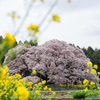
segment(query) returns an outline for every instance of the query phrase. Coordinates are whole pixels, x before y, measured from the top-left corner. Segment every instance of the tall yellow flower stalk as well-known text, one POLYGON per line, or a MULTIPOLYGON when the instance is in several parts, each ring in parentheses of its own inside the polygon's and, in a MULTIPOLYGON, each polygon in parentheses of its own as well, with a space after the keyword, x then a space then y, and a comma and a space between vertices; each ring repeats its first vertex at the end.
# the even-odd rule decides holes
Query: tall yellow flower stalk
POLYGON ((9 46, 13 46, 16 42, 16 40, 14 36, 15 35, 10 35, 10 33, 5 33, 5 37, 1 45, 0 51, 2 51, 2 54, 0 56, 0 80, 4 79, 5 75, 8 71, 8 67, 6 66, 2 66, 1 63, 2 57, 5 55, 2 55, 6 52, 5 47, 7 43, 9 46))
MULTIPOLYGON (((88 71, 85 72, 90 73, 91 73, 96 81, 97 82, 90 82, 90 86, 92 86, 90 88, 92 89, 96 86, 100 86, 99 84, 100 78, 99 80, 99 76, 97 76, 97 74, 100 75, 100 72, 96 72, 96 71, 98 67, 99 66, 95 65, 93 66, 92 62, 88 62, 87 65, 87 66, 91 68, 86 70, 88 71)), ((86 87, 88 85, 89 81, 86 79, 84 79, 83 83, 86 87)))

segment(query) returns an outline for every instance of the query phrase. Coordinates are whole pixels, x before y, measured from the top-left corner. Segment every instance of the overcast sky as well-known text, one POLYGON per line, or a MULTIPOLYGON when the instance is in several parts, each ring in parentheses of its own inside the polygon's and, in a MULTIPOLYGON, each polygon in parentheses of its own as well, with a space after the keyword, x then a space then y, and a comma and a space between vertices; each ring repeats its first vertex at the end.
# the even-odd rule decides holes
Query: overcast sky
MULTIPOLYGON (((71 43, 79 46, 82 48, 83 47, 88 48, 86 47, 90 46, 94 48, 99 48, 100 50, 100 0, 71 0, 71 2, 66 2, 69 0, 58 0, 58 2, 55 6, 54 8, 45 20, 45 21, 40 28, 40 32, 38 36, 38 43, 41 44, 52 39, 56 39, 66 41, 67 43, 71 43), (58 14, 60 17, 60 23, 54 22, 52 22, 48 23, 48 19, 50 19, 51 18, 53 14, 58 14)), ((0 35, 4 36, 5 31, 6 32, 10 32, 12 34, 18 27, 22 20, 31 1, 32 0, 0 0, 0 35), (7 16, 7 13, 12 13, 12 11, 15 11, 17 16, 18 15, 22 18, 18 19, 16 18, 15 22, 15 26, 11 18, 7 16)), ((16 37, 17 41, 21 40, 23 41, 27 39, 28 39, 28 33, 27 28, 31 23, 36 24, 38 25, 41 21, 55 0, 44 0, 44 2, 39 1, 41 0, 36 0, 33 4, 31 9, 26 20, 25 21, 20 31, 16 37)))

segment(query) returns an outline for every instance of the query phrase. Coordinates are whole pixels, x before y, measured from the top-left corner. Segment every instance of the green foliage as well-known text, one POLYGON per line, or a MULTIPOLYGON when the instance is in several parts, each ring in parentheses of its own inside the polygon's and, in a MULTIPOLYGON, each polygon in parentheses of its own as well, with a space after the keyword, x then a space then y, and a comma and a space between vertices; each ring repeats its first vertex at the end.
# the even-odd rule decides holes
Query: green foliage
POLYGON ((82 49, 87 57, 88 57, 93 64, 94 66, 94 64, 98 65, 97 73, 98 72, 100 72, 100 49, 95 49, 95 50, 91 47, 90 46, 86 49, 87 48, 82 48, 82 49))
POLYGON ((5 56, 5 55, 8 51, 10 49, 16 46, 17 45, 17 41, 15 45, 11 46, 10 46, 7 44, 4 45, 4 41, 3 43, 4 40, 2 36, 0 36, 0 62, 3 63, 5 56), (2 50, 3 47, 5 51, 2 50))
POLYGON ((3 38, 4 37, 0 36, 0 45, 3 41, 3 38))
POLYGON ((7 57, 8 55, 8 59, 6 59, 6 61, 2 64, 4 65, 8 64, 12 59, 24 49, 26 48, 27 44, 20 43, 19 45, 18 43, 16 47, 15 45, 15 47, 10 49, 6 54, 7 57))
POLYGON ((32 46, 37 46, 37 44, 38 44, 36 40, 32 41, 34 40, 26 41, 28 40, 24 41, 24 44, 30 44, 32 46))
POLYGON ((85 99, 87 92, 83 91, 77 91, 79 92, 75 92, 72 94, 74 99, 85 99))
MULTIPOLYGON (((3 63, 3 61, 2 61, 3 65, 8 64, 16 55, 19 54, 26 46, 30 44, 31 46, 37 46, 38 43, 37 42, 36 40, 34 41, 31 40, 29 42, 26 40, 26 41, 24 41, 24 43, 21 42, 20 40, 19 43, 15 47, 12 47, 12 48, 7 48, 7 45, 6 47, 5 50, 7 50, 7 51, 3 54, 3 56, 5 55, 8 56, 9 59, 6 59, 6 62, 3 63), (17 49, 17 46, 19 49, 17 49), (8 50, 10 50, 8 51, 8 50)), ((4 60, 4 57, 3 57, 3 60, 4 60)))
POLYGON ((75 44, 69 43, 69 45, 70 45, 74 47, 75 47, 75 44))
POLYGON ((92 91, 88 91, 86 95, 86 99, 100 99, 100 90, 90 90, 92 91))

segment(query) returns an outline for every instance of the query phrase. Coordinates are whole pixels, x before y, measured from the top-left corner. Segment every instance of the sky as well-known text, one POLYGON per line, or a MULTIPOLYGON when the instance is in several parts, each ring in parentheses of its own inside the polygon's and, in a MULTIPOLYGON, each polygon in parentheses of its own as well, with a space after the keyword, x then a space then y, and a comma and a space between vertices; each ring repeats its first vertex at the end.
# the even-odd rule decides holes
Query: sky
MULTIPOLYGON (((71 0, 70 4, 68 1, 69 0, 58 0, 57 4, 56 4, 52 10, 45 19, 40 28, 39 27, 40 32, 38 35, 38 43, 39 45, 45 43, 45 42, 53 39, 57 39, 62 41, 66 41, 67 43, 71 43, 82 48, 85 47, 86 49, 89 45, 90 46, 95 49, 96 48, 100 48, 100 0, 71 0), (58 14, 60 17, 60 23, 58 22, 48 22, 48 19, 51 19, 53 14, 58 14)), ((5 32, 10 32, 8 33, 14 34, 23 19, 30 4, 31 0, 0 0, 0 35, 2 35, 4 37, 5 32), (17 18, 13 21, 11 17, 6 15, 8 14, 6 13, 13 13, 11 12, 15 11, 17 16, 20 16, 20 19, 17 18)), ((17 41, 23 41, 28 40, 30 39, 28 35, 29 33, 27 29, 27 28, 31 23, 39 25, 43 18, 50 8, 51 6, 55 1, 56 0, 44 0, 44 2, 39 1, 41 0, 35 0, 37 1, 33 2, 32 6, 29 12, 28 13, 27 17, 20 29, 19 33, 15 37, 17 41)))

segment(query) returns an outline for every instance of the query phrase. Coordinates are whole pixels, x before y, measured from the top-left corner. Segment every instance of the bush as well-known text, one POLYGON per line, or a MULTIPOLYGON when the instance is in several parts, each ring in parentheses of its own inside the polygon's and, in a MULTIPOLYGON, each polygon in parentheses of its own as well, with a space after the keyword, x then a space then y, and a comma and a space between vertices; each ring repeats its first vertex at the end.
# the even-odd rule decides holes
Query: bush
POLYGON ((24 44, 30 44, 32 46, 37 46, 38 44, 38 42, 36 40, 32 41, 34 40, 26 41, 28 40, 24 41, 24 44))
POLYGON ((75 99, 85 99, 87 92, 83 91, 79 91, 75 93, 74 92, 73 97, 75 99))
POLYGON ((100 100, 100 90, 90 90, 92 91, 88 91, 88 93, 86 95, 86 99, 99 99, 100 100))

